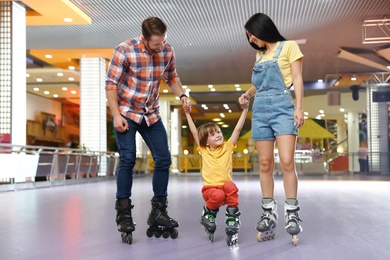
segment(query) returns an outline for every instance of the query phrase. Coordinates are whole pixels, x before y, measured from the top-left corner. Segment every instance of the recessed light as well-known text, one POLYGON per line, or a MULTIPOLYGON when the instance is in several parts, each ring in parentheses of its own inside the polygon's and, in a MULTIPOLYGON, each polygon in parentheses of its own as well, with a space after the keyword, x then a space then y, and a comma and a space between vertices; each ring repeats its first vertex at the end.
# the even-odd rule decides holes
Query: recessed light
POLYGON ((36 81, 38 82, 42 82, 44 80, 41 78, 37 78, 36 81))
POLYGON ((71 94, 76 94, 77 93, 74 89, 73 91, 72 89, 71 94))
POLYGON ((68 88, 66 87, 62 87, 63 92, 64 91, 68 90, 68 88))
POLYGON ((54 99, 55 98, 58 98, 58 94, 53 94, 54 99))
POLYGON ((49 59, 53 58, 52 57, 52 55, 48 54, 46 54, 45 57, 49 59))
POLYGON ((33 89, 34 91, 38 91, 41 90, 37 87, 34 87, 33 89))
POLYGON ((58 72, 57 75, 58 76, 60 77, 64 75, 62 72, 58 72))
POLYGON ((69 23, 73 21, 73 19, 71 18, 64 18, 64 22, 65 22, 69 23))
POLYGON ((73 66, 68 66, 68 69, 71 70, 75 70, 75 67, 73 66))
POLYGON ((45 96, 46 95, 50 94, 50 92, 48 91, 44 91, 45 96))
POLYGON ((74 81, 74 78, 73 77, 69 77, 68 80, 70 81, 74 81))

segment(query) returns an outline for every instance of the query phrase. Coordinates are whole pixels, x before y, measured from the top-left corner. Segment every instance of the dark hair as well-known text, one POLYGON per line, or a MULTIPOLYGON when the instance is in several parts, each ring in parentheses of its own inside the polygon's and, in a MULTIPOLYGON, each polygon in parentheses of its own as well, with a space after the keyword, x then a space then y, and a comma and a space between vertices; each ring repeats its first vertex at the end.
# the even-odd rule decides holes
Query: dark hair
POLYGON ((202 147, 207 147, 207 143, 209 135, 219 130, 220 129, 218 125, 214 123, 208 122, 210 123, 206 123, 198 127, 198 131, 199 145, 202 147))
MULTIPOLYGON (((273 42, 282 41, 286 40, 279 32, 276 26, 270 17, 263 13, 256 13, 246 22, 245 27, 246 31, 253 35, 257 38, 264 41, 269 42, 273 42)), ((264 49, 259 47, 255 44, 250 42, 248 34, 246 34, 248 41, 252 47, 258 50, 262 50, 264 49)))
POLYGON ((166 34, 167 28, 166 24, 159 18, 157 17, 150 17, 146 19, 145 19, 142 24, 142 34, 146 40, 150 40, 151 36, 154 35, 162 36, 166 34))

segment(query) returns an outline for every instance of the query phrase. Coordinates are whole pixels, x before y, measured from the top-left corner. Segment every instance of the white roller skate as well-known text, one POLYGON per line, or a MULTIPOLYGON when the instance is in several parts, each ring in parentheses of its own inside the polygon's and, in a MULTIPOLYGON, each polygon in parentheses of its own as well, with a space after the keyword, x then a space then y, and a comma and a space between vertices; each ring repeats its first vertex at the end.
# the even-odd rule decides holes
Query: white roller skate
POLYGON ((300 224, 302 221, 299 216, 299 211, 300 209, 298 201, 295 199, 287 199, 285 202, 284 206, 285 228, 287 232, 291 235, 292 235, 292 239, 294 246, 298 246, 298 234, 303 231, 302 230, 301 224, 300 224))
POLYGON ((256 237, 258 242, 260 242, 270 240, 275 238, 276 232, 276 226, 278 217, 276 200, 270 199, 262 199, 262 205, 263 213, 258 223, 257 224, 256 229, 260 232, 258 232, 256 237))

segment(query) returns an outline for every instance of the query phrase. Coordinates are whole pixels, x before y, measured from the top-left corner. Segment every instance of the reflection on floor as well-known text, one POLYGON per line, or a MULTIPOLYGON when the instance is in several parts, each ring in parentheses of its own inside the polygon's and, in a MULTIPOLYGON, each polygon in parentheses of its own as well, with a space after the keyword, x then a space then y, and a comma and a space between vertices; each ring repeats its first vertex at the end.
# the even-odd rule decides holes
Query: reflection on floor
MULTIPOLYGON (((240 190, 241 227, 238 246, 230 249, 226 244, 225 239, 224 206, 217 217, 218 224, 214 243, 209 242, 199 222, 203 201, 200 191, 202 182, 199 176, 171 176, 169 191, 169 214, 180 222, 178 239, 150 238, 146 236, 146 220, 150 209, 151 189, 151 176, 135 177, 133 188, 134 218, 137 224, 132 245, 123 243, 114 223, 115 213, 114 209, 115 181, 98 182, 0 193, 1 212, 0 217, 0 259, 175 259, 300 259, 388 259, 390 253, 389 244, 390 222, 390 186, 389 177, 362 177, 346 176, 328 177, 320 176, 314 177, 300 176, 299 193, 303 231, 299 237, 299 245, 294 247, 289 236, 284 229, 283 217, 279 219, 276 238, 270 241, 257 243, 255 226, 260 216, 260 188, 257 176, 238 174, 234 178, 240 190)), ((281 176, 276 176, 275 197, 278 202, 279 216, 283 216, 284 190, 281 176)))

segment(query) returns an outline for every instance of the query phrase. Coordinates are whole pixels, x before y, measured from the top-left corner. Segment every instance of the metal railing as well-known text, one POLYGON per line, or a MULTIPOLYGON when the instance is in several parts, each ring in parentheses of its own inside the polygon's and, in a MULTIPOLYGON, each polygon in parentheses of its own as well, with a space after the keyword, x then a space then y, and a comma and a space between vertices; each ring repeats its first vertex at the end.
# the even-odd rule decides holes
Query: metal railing
POLYGON ((53 147, 32 146, 28 146, 5 144, 0 144, 0 184, 28 183, 29 182, 33 183, 41 181, 52 181, 72 179, 87 179, 96 177, 107 177, 115 175, 119 161, 119 155, 115 152, 105 152, 53 147))

